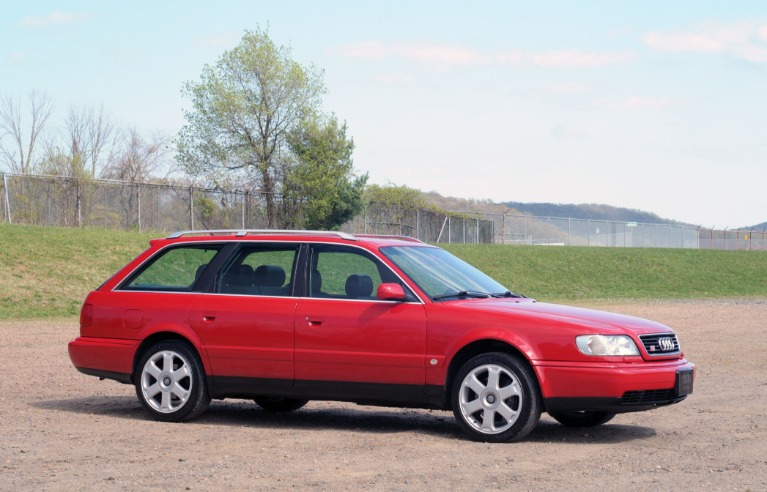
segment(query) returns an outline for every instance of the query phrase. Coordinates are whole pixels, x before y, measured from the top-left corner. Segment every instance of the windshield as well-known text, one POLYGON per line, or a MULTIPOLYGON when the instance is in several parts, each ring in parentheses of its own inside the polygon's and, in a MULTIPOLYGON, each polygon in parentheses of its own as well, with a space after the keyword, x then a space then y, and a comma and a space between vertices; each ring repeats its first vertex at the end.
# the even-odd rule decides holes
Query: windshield
POLYGON ((407 275, 433 300, 467 297, 521 297, 510 292, 500 284, 479 270, 442 249, 434 247, 389 246, 379 250, 407 275))

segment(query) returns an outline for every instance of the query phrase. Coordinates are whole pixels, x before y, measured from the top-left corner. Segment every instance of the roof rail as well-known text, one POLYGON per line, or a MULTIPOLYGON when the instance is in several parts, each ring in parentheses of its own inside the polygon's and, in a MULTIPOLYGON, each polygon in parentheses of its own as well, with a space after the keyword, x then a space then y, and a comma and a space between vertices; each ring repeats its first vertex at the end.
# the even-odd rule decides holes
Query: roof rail
POLYGON ((378 238, 391 239, 395 239, 412 242, 422 243, 424 242, 414 237, 403 235, 387 235, 365 234, 356 234, 355 237, 358 238, 378 238))
POLYGON ((303 235, 335 236, 347 240, 356 241, 357 237, 348 233, 337 231, 296 230, 262 229, 222 229, 218 230, 196 230, 178 231, 168 236, 167 239, 173 239, 190 235, 234 235, 238 237, 242 237, 248 234, 303 235))

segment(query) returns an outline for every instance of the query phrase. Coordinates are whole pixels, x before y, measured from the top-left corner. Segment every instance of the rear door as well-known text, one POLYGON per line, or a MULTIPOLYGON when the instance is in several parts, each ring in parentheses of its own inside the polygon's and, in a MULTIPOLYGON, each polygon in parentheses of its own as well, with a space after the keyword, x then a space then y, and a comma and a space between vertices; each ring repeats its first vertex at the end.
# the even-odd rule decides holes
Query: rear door
POLYGON ((205 347, 212 370, 211 376, 235 378, 231 382, 251 387, 260 385, 282 387, 291 386, 294 374, 293 362, 294 322, 297 299, 293 294, 295 271, 299 245, 294 243, 243 243, 216 275, 212 292, 201 295, 191 310, 190 321, 205 347))

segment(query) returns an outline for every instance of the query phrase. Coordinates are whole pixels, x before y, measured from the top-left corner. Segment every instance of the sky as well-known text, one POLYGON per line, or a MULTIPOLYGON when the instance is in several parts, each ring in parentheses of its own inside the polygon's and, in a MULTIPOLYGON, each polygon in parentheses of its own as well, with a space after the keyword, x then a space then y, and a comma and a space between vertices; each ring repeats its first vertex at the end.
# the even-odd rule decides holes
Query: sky
POLYGON ((47 93, 56 105, 50 127, 61 126, 68 108, 103 106, 114 121, 146 131, 174 134, 184 125, 182 84, 199 79, 202 69, 239 43, 245 30, 266 29, 274 43, 291 47, 294 60, 323 70, 327 93, 323 100, 323 109, 346 121, 355 143, 354 161, 356 170, 368 173, 370 183, 402 185, 455 197, 504 201, 605 204, 653 212, 664 218, 716 228, 747 226, 767 221, 767 2, 739 0, 554 1, 273 1, 11 1, 0 5, 0 96, 25 98, 32 90, 47 93))

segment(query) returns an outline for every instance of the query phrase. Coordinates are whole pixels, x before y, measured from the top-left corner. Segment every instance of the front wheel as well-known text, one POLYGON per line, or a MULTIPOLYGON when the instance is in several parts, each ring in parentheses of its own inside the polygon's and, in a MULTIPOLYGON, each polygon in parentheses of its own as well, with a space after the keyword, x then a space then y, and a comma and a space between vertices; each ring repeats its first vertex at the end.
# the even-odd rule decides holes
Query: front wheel
POLYGON ((452 408, 456 419, 462 429, 473 440, 487 442, 508 442, 519 441, 528 435, 539 421, 542 406, 537 381, 528 364, 522 358, 506 353, 494 352, 477 356, 468 361, 459 371, 454 381, 451 393, 452 408))
POLYGON ((572 411, 570 412, 549 412, 549 415, 561 424, 568 427, 579 428, 595 427, 606 423, 612 419, 617 414, 603 411, 572 411))
POLYGON ((196 353, 187 344, 176 341, 164 341, 156 344, 144 353, 138 364, 139 374, 135 381, 137 395, 141 404, 150 416, 156 420, 171 422, 178 422, 191 420, 199 416, 207 407, 210 401, 203 369, 196 353))

